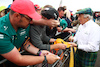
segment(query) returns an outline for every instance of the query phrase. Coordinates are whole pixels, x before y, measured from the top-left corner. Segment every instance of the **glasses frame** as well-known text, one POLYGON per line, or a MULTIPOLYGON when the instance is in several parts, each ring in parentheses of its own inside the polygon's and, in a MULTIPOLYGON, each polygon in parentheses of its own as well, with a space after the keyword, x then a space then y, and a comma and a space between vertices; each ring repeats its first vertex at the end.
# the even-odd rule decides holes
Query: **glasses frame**
POLYGON ((24 15, 25 14, 19 14, 24 17, 28 20, 29 20, 30 23, 32 20, 33 19, 29 17, 29 18, 24 15))

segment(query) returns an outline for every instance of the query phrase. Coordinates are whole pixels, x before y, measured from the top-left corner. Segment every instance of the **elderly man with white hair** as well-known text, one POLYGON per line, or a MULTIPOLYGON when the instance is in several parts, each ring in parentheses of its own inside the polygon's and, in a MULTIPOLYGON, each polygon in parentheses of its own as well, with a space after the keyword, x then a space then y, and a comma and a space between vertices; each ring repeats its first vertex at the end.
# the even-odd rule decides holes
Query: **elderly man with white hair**
POLYGON ((73 43, 69 43, 73 46, 71 47, 77 47, 77 50, 75 54, 75 67, 94 67, 96 59, 97 59, 97 53, 99 49, 100 37, 100 28, 98 24, 97 26, 97 24, 93 22, 92 18, 92 14, 93 12, 91 8, 84 8, 86 9, 82 9, 79 11, 75 13, 78 14, 78 20, 80 21, 80 25, 76 34, 73 38, 72 36, 68 38, 70 39, 68 40, 75 42, 73 43))

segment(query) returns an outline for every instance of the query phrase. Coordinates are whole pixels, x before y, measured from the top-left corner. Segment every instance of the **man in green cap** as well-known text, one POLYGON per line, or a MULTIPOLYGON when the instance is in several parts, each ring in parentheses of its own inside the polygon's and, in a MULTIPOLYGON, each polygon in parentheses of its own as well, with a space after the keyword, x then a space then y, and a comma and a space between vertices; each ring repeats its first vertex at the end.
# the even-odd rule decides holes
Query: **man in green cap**
POLYGON ((75 13, 78 14, 88 14, 92 16, 93 14, 93 12, 91 8, 84 8, 86 9, 82 9, 75 13))
POLYGON ((80 25, 77 32, 76 33, 76 34, 73 38, 72 35, 69 39, 69 40, 75 42, 73 43, 69 43, 73 46, 71 47, 77 47, 77 50, 75 56, 75 67, 94 67, 97 57, 97 53, 99 49, 100 37, 100 28, 98 24, 97 26, 97 24, 93 22, 92 16, 92 12, 93 12, 91 8, 84 8, 86 9, 82 9, 79 11, 75 13, 78 14, 79 14, 78 19, 80 21, 80 25))

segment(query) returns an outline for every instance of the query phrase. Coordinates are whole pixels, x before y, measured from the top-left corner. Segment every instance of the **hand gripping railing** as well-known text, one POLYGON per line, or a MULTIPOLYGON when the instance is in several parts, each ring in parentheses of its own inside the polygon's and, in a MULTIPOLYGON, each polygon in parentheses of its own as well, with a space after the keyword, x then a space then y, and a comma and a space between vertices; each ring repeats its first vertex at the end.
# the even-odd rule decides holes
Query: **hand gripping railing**
MULTIPOLYGON (((67 55, 66 57, 60 66, 61 67, 63 66, 66 61, 69 57, 69 49, 66 49, 62 56, 60 57, 64 56, 64 58, 66 53, 67 55)), ((55 67, 60 60, 58 60, 51 66, 54 67, 55 67)))

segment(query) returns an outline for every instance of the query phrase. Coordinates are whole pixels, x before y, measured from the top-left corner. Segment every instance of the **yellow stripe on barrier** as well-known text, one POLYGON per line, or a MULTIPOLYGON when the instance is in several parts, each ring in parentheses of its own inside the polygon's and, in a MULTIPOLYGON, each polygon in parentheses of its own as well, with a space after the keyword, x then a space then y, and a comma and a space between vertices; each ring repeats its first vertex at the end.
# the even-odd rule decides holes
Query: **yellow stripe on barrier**
POLYGON ((69 67, 74 67, 74 51, 75 53, 77 48, 75 46, 73 51, 73 47, 71 47, 70 58, 69 67))
POLYGON ((70 57, 69 67, 74 67, 74 60, 73 51, 73 47, 69 47, 71 48, 70 57))
POLYGON ((74 49, 75 53, 77 49, 75 46, 74 49))

